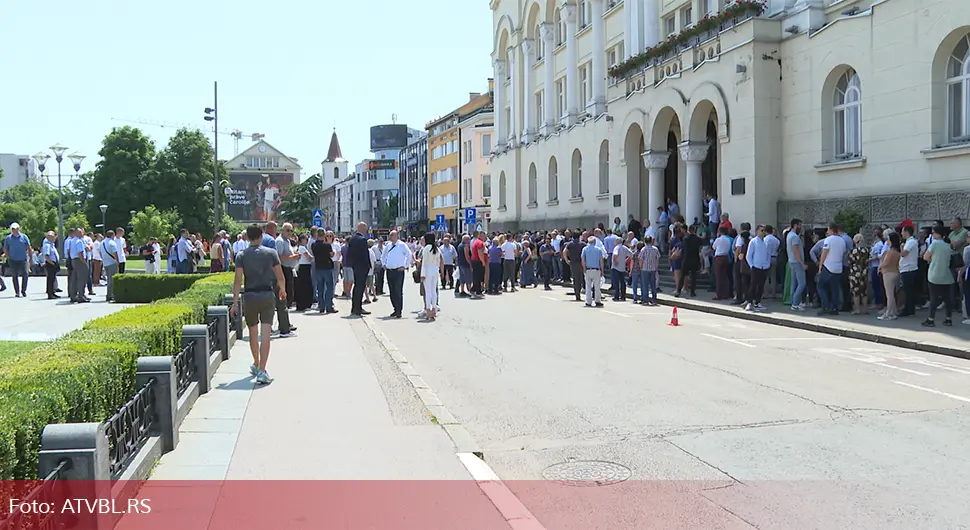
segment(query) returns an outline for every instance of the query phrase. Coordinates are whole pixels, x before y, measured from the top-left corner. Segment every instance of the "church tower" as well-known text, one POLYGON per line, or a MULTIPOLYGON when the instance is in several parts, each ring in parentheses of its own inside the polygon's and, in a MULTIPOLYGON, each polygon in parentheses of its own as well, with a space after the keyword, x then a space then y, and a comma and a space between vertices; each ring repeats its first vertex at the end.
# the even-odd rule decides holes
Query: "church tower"
POLYGON ((336 131, 334 130, 331 139, 326 159, 322 163, 322 188, 325 190, 334 186, 346 178, 349 174, 348 161, 343 158, 336 131))

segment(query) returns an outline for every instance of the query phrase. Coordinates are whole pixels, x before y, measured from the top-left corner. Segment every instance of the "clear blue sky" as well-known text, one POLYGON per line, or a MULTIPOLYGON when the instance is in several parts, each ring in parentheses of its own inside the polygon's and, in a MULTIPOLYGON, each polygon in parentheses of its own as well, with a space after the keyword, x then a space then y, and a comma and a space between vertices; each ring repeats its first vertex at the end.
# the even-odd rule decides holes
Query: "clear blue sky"
MULTIPOLYGON (((95 0, 36 0, 4 2, 0 41, 0 152, 31 155, 58 142, 89 156, 81 170, 92 169, 102 140, 112 127, 125 125, 111 118, 172 122, 204 126, 203 109, 212 103, 212 81, 219 81, 220 129, 264 133, 267 141, 288 155, 299 159, 305 176, 319 171, 335 124, 345 157, 353 164, 369 156, 369 126, 388 123, 396 112, 399 122, 422 130, 426 122, 466 102, 469 92, 487 91, 487 77, 491 77, 492 23, 487 0, 367 0, 363 1, 253 0, 177 0, 163 1, 95 0)), ((149 126, 138 126, 161 148, 175 130, 149 126)), ((233 157, 232 137, 221 135, 219 158, 233 157)), ((246 137, 240 141, 240 151, 252 144, 246 137)))

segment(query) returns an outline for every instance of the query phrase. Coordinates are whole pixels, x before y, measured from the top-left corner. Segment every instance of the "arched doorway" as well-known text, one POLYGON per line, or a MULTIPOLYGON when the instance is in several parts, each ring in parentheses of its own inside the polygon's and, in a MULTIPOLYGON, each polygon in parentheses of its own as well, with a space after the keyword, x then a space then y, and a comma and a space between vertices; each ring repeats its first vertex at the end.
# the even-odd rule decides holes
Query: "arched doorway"
MULTIPOLYGON (((664 189, 663 204, 666 205, 666 200, 671 200, 676 203, 678 202, 679 157, 674 157, 667 165, 664 171, 664 189)), ((667 151, 674 154, 678 153, 678 146, 680 142, 677 134, 672 129, 667 131, 667 136, 666 147, 667 151)))
MULTIPOLYGON (((647 198, 648 191, 647 178, 647 172, 643 164, 643 159, 642 155, 645 149, 643 132, 639 124, 634 123, 628 128, 624 142, 623 158, 626 168, 626 187, 624 191, 619 208, 628 213, 632 213, 640 218, 650 218, 650 212, 646 210, 649 204, 647 198)), ((619 217, 626 218, 625 214, 619 217)), ((610 205, 615 207, 614 202, 610 205)))
POLYGON ((702 181, 703 189, 706 194, 712 194, 720 198, 719 180, 718 148, 716 114, 713 114, 707 123, 706 137, 706 141, 709 147, 707 157, 702 164, 702 181))

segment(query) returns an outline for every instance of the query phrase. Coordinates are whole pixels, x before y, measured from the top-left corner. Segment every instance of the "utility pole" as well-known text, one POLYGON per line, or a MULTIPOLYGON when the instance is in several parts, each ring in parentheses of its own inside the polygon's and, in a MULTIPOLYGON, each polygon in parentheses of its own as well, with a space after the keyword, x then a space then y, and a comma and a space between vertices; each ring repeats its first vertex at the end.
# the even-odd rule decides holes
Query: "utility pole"
POLYGON ((217 233, 220 227, 219 224, 220 219, 219 212, 219 190, 220 180, 219 176, 218 147, 218 112, 217 108, 218 102, 218 88, 217 81, 214 81, 214 101, 213 108, 205 108, 205 121, 214 121, 214 161, 212 186, 213 192, 213 213, 214 217, 213 222, 213 234, 217 233))

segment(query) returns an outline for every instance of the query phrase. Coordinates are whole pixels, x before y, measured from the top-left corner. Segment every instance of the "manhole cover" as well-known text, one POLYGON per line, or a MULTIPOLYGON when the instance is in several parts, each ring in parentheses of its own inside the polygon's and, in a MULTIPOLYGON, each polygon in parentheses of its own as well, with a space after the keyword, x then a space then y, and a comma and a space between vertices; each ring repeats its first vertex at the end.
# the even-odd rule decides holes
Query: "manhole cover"
POLYGON ((631 469, 619 464, 605 461, 572 461, 550 466, 543 471, 543 477, 547 480, 557 481, 566 485, 587 487, 592 486, 607 486, 628 480, 632 475, 631 469))

